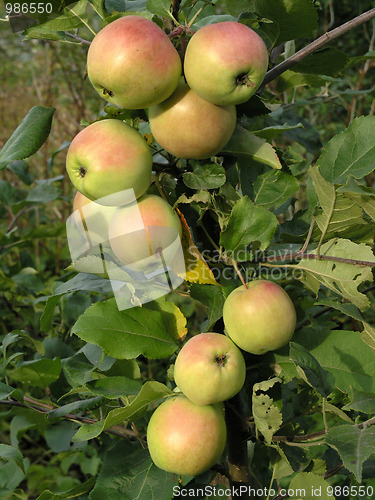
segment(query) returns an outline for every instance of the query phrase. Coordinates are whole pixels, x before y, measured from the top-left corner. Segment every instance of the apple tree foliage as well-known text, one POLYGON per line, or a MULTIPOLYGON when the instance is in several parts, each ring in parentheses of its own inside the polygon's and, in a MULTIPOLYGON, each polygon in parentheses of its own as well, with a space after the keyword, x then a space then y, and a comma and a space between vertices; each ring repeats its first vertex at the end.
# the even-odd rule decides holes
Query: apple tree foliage
MULTIPOLYGON (((263 488, 274 488, 276 499, 280 488, 304 488, 311 499, 311 489, 321 489, 321 498, 373 498, 375 491, 375 349, 374 305, 375 125, 373 97, 373 25, 369 22, 346 32, 277 73, 269 73, 267 84, 248 102, 237 107, 237 126, 232 138, 217 158, 203 161, 179 160, 159 150, 151 135, 145 112, 119 109, 101 102, 100 118, 120 118, 139 130, 154 150, 155 181, 149 191, 162 191, 169 203, 178 209, 185 222, 183 243, 188 270, 184 285, 164 298, 119 312, 107 276, 91 274, 88 256, 86 274, 68 266, 68 251, 63 249, 64 269, 39 256, 62 239, 66 248, 64 223, 51 225, 48 212, 61 197, 62 176, 37 180, 28 167, 28 159, 44 144, 56 119, 55 110, 34 106, 0 151, 0 165, 15 181, 0 180, 1 322, 1 384, 2 443, 0 447, 0 493, 2 498, 37 498, 41 500, 72 498, 96 500, 170 500, 177 485, 192 490, 214 483, 222 487, 245 485, 258 489, 255 499, 263 488), (227 450, 218 466, 198 477, 178 477, 158 469, 151 461, 145 440, 147 423, 156 404, 173 393, 173 362, 188 332, 223 331, 222 310, 226 296, 240 284, 239 273, 247 279, 261 277, 275 281, 287 291, 296 306, 298 323, 290 345, 262 356, 246 354, 247 378, 241 393, 226 404, 228 432, 227 450), (32 257, 37 246, 39 265, 32 257), (28 214, 27 226, 18 222, 28 214)), ((86 44, 99 29, 119 17, 134 13, 148 17, 171 34, 178 22, 195 30, 209 23, 235 19, 259 31, 270 51, 270 71, 331 28, 340 26, 360 13, 348 6, 342 18, 334 19, 334 2, 303 0, 184 0, 80 0, 53 18, 25 29, 21 34, 25 44, 42 39, 49 43, 76 44, 84 72, 86 44), (324 16, 331 11, 331 26, 324 16)), ((172 41, 181 52, 189 34, 178 29, 172 41)), ((66 142, 47 162, 47 173, 57 154, 67 146, 66 142)))

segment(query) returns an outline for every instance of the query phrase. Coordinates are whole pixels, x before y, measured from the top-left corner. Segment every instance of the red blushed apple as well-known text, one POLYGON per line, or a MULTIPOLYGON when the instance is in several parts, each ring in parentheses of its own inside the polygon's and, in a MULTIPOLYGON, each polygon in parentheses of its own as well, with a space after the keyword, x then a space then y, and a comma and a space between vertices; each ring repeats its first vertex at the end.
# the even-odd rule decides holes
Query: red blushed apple
POLYGON ((109 233, 111 247, 118 259, 126 265, 134 264, 140 261, 140 267, 144 267, 142 261, 162 250, 165 260, 172 260, 178 247, 182 233, 182 227, 178 216, 164 199, 155 195, 143 195, 137 202, 117 208, 110 222, 109 233))
POLYGON ((227 336, 215 333, 203 333, 193 337, 183 346, 176 359, 174 370, 174 378, 177 385, 184 395, 197 405, 206 405, 226 400, 232 397, 240 391, 245 381, 246 367, 244 359, 240 350, 227 336))
POLYGON ((134 189, 133 200, 143 195, 150 185, 153 159, 150 149, 143 137, 134 129, 120 120, 112 119, 107 119, 93 123, 78 133, 71 143, 66 157, 66 168, 72 182, 78 191, 91 200, 98 200, 102 203, 112 205, 120 205, 123 198, 122 191, 134 189), (110 195, 109 201, 99 200, 110 195))
POLYGON ((209 158, 219 153, 232 136, 236 122, 236 111, 235 106, 217 106, 200 97, 182 81, 175 92, 165 101, 149 109, 149 119, 151 131, 157 142, 169 153, 179 158, 202 159, 209 158))
POLYGON ((294 333, 296 322, 296 312, 293 304, 287 293, 276 283, 266 280, 254 280, 247 284, 248 289, 242 285, 230 293, 225 301, 223 309, 223 319, 226 331, 235 344, 245 351, 254 354, 263 354, 269 351, 276 350, 288 343, 294 333))
POLYGON ((215 405, 198 406, 183 396, 176 396, 165 401, 157 408, 151 417, 147 430, 147 442, 151 457, 156 466, 168 472, 184 475, 194 476, 205 472, 219 460, 224 450, 226 441, 226 428, 223 405, 219 403, 215 405))
POLYGON ((203 98, 217 105, 239 104, 247 101, 255 92, 262 82, 268 67, 268 54, 267 49, 261 37, 254 31, 243 24, 231 21, 226 21, 205 26, 198 30, 188 43, 184 61, 184 72, 186 80, 190 87, 203 98))
POLYGON ((116 20, 107 25, 96 35, 89 48, 87 59, 87 70, 89 79, 99 95, 111 103, 124 108, 133 109, 141 109, 157 104, 170 96, 177 86, 181 75, 181 61, 178 53, 165 33, 157 24, 141 16, 129 15, 116 20))

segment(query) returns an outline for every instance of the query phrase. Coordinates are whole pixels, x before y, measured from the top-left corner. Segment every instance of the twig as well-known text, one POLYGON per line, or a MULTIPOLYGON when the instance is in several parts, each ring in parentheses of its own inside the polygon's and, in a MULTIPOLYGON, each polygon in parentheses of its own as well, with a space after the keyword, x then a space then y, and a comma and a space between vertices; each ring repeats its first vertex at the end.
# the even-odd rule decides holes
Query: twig
POLYGON ((64 31, 65 35, 70 37, 78 41, 83 44, 90 45, 91 43, 90 41, 83 39, 80 37, 74 34, 68 32, 68 31, 64 31))
MULTIPOLYGON (((54 409, 47 405, 39 402, 37 402, 30 398, 25 398, 26 401, 30 402, 30 404, 26 404, 18 401, 12 400, 0 400, 0 405, 14 406, 31 409, 38 412, 46 415, 54 409)), ((139 435, 133 431, 122 427, 116 426, 109 428, 104 431, 118 436, 125 437, 139 438, 139 435)), ((90 424, 94 424, 98 422, 98 420, 93 419, 72 414, 68 414, 61 417, 70 421, 75 421, 90 424)))
POLYGON ((320 37, 309 44, 267 72, 263 81, 257 93, 261 93, 266 85, 275 79, 281 74, 293 66, 301 61, 309 55, 322 47, 336 38, 370 20, 375 17, 375 8, 365 12, 340 26, 330 31, 325 33, 320 37))

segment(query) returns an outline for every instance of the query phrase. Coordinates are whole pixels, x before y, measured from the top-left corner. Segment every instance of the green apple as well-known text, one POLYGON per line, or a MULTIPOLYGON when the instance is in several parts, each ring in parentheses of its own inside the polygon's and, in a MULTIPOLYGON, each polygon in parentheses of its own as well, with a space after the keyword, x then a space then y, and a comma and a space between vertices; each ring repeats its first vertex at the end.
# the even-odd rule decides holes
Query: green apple
POLYGON ((268 54, 267 49, 261 37, 254 31, 243 24, 232 21, 227 21, 204 26, 195 33, 190 40, 187 47, 184 62, 184 72, 186 80, 190 87, 203 98, 217 105, 239 104, 245 102, 256 92, 264 78, 268 65, 268 54))
POLYGON ((225 301, 223 309, 223 319, 226 331, 235 344, 245 351, 254 354, 263 354, 269 351, 276 350, 288 343, 294 333, 296 322, 296 313, 293 303, 285 290, 275 283, 267 280, 255 280, 248 283, 246 288, 242 285, 231 292, 225 301))
POLYGON ((224 335, 216 333, 201 333, 188 340, 177 356, 174 369, 174 378, 177 385, 187 398, 197 405, 206 405, 226 400, 232 397, 240 391, 244 383, 246 374, 246 366, 242 353, 230 339, 224 335))
POLYGON ((168 472, 184 475, 194 476, 203 473, 215 464, 220 458, 224 450, 226 441, 226 427, 224 415, 224 408, 222 404, 200 406, 196 405, 184 396, 176 396, 165 401, 157 408, 151 417, 147 430, 147 442, 151 457, 156 466, 168 472))
POLYGON ((181 75, 181 61, 178 53, 165 33, 157 24, 143 17, 135 15, 130 15, 118 19, 112 22, 105 27, 96 35, 89 48, 87 59, 87 70, 89 79, 99 95, 111 103, 124 108, 133 109, 140 109, 149 107, 163 101, 170 96, 177 86, 181 75))
POLYGON ((180 219, 169 204, 161 197, 154 195, 144 195, 134 203, 117 208, 112 217, 109 228, 110 243, 113 251, 119 260, 126 265, 140 263, 140 267, 144 269, 144 263, 153 264, 153 260, 146 260, 162 250, 165 261, 170 261, 179 247, 182 230, 180 219))
POLYGON ((235 106, 217 106, 201 98, 183 82, 181 82, 175 92, 165 101, 149 109, 149 120, 152 134, 161 147, 171 154, 179 158, 202 159, 209 158, 220 152, 232 136, 236 122, 236 111, 235 106))
POLYGON ((91 200, 98 200, 100 204, 117 205, 124 203, 123 198, 127 196, 131 197, 130 201, 143 195, 150 185, 153 159, 149 146, 141 135, 134 129, 120 120, 112 119, 107 119, 93 123, 78 133, 72 141, 68 150, 66 161, 66 168, 69 176, 76 189, 91 200), (135 191, 130 195, 122 192, 131 189, 135 191), (100 200, 105 197, 109 197, 105 200, 100 200))

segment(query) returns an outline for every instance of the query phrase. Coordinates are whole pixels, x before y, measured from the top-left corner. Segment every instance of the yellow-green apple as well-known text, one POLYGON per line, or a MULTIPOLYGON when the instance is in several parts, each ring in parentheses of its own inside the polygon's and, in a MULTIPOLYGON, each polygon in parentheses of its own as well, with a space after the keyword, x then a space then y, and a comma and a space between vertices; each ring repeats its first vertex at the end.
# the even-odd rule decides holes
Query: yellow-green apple
POLYGON ((70 178, 76 189, 89 199, 97 201, 102 204, 117 205, 121 204, 126 196, 123 191, 134 189, 131 199, 137 198, 144 194, 150 184, 153 160, 150 148, 142 136, 134 129, 122 121, 114 119, 108 119, 93 123, 78 133, 74 138, 69 147, 66 160, 66 168, 70 178))
POLYGON ((140 16, 130 15, 115 20, 102 29, 94 38, 89 48, 87 59, 87 70, 89 79, 99 95, 111 103, 124 108, 133 109, 147 108, 164 100, 170 96, 177 86, 181 75, 181 61, 178 53, 165 33, 157 24, 140 16))
POLYGON ((168 472, 184 475, 194 476, 203 473, 215 464, 220 458, 224 450, 226 441, 226 428, 223 404, 198 406, 185 397, 181 395, 168 399, 159 406, 152 415, 147 428, 147 442, 151 457, 156 466, 168 472))
POLYGON ((186 83, 181 81, 175 92, 165 101, 149 109, 149 120, 152 134, 161 147, 171 154, 180 158, 201 159, 209 158, 219 153, 229 140, 233 133, 236 122, 236 111, 235 106, 217 106, 198 96, 186 83))
POLYGON ((170 263, 180 245, 180 238, 182 234, 181 221, 167 201, 157 195, 144 195, 134 203, 117 208, 110 222, 109 231, 110 243, 114 253, 120 261, 126 265, 134 265, 143 270, 160 262, 159 252, 163 250, 163 258, 170 263))
POLYGON ((296 313, 293 303, 285 290, 275 283, 267 280, 255 280, 247 283, 247 288, 243 285, 232 291, 224 302, 223 313, 223 319, 226 331, 235 344, 245 351, 255 354, 263 354, 269 351, 278 349, 288 343, 294 333, 296 322, 296 313))
POLYGON ((177 356, 174 369, 174 378, 177 385, 187 398, 197 405, 206 405, 226 400, 232 397, 240 391, 245 381, 246 367, 242 353, 234 343, 226 336, 216 333, 201 333, 188 340, 177 356))
POLYGON ((189 41, 186 51, 184 62, 184 72, 186 80, 190 87, 203 98, 217 105, 239 104, 247 101, 259 87, 265 75, 268 65, 268 54, 267 49, 262 39, 255 31, 241 23, 229 21, 207 25, 198 30, 189 41))

